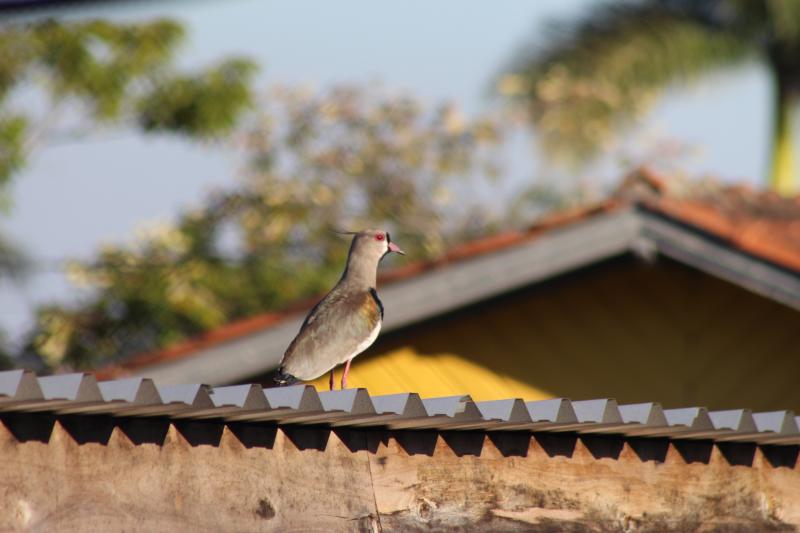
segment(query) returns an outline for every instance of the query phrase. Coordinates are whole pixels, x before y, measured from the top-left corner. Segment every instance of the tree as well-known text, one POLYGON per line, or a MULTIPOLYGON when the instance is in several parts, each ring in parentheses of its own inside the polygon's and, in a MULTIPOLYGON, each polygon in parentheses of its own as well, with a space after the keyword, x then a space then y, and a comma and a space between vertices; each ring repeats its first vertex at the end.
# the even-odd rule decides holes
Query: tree
MULTIPOLYGON (((184 33, 182 27, 174 21, 166 20, 135 24, 117 24, 96 19, 88 22, 62 23, 53 21, 4 27, 0 32, 0 210, 7 210, 11 204, 7 190, 9 181, 20 170, 37 147, 49 141, 82 136, 109 125, 138 127, 147 132, 170 132, 204 140, 227 133, 251 101, 249 83, 255 68, 254 63, 242 58, 229 58, 199 73, 181 73, 174 68, 173 59, 184 33)), ((0 266, 19 255, 5 238, 0 246, 0 266)))
POLYGON ((133 244, 105 247, 93 261, 70 265, 71 280, 93 290, 92 295, 76 307, 50 306, 40 310, 37 328, 31 336, 28 351, 40 354, 49 366, 88 367, 102 362, 170 344, 233 320, 282 307, 290 302, 325 291, 340 273, 348 248, 348 239, 332 231, 373 227, 387 228, 415 260, 439 255, 447 243, 463 239, 486 227, 486 219, 477 207, 468 203, 470 179, 481 180, 496 173, 493 147, 501 140, 498 124, 490 118, 466 119, 450 104, 427 111, 417 100, 375 88, 343 87, 317 94, 297 89, 275 88, 235 139, 243 159, 241 181, 236 187, 212 194, 202 206, 180 213, 175 224, 155 225, 133 244))
POLYGON ((572 160, 590 157, 611 138, 614 132, 630 124, 653 104, 666 87, 677 81, 685 81, 753 59, 761 61, 772 74, 775 89, 772 157, 770 186, 785 195, 796 191, 798 177, 793 158, 792 114, 800 100, 800 3, 795 0, 617 0, 597 7, 575 22, 556 26, 539 47, 527 47, 514 62, 509 75, 500 80, 500 91, 524 102, 548 152, 572 160))
MULTIPOLYGON (((228 134, 252 101, 250 82, 256 66, 246 58, 230 57, 200 72, 179 72, 174 65, 174 57, 184 33, 180 24, 169 20, 132 24, 116 24, 106 21, 63 23, 54 21, 4 26, 0 33, 0 213, 9 209, 8 183, 40 145, 54 140, 75 139, 109 126, 136 128, 145 132, 168 132, 195 139, 210 139, 228 134)), ((25 254, 0 232, 0 278, 21 274, 26 265, 25 254)))
POLYGON ((64 23, 50 21, 28 25, 13 25, 0 30, 0 186, 4 185, 20 169, 36 146, 54 137, 82 135, 109 124, 135 125, 148 132, 165 131, 197 138, 208 138, 228 133, 251 101, 250 80, 255 69, 255 64, 244 58, 228 58, 198 73, 181 73, 174 66, 174 55, 184 35, 182 27, 174 21, 164 20, 135 24, 115 24, 101 19, 87 22, 64 23), (23 94, 30 105, 23 111, 21 104, 23 94))

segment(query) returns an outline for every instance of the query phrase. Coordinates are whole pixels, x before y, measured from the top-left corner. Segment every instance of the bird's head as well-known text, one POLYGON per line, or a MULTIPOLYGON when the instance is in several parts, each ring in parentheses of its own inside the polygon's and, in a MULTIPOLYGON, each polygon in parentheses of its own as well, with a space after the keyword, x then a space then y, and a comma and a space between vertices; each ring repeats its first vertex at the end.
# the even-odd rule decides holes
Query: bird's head
POLYGON ((392 241, 389 233, 383 230, 371 229, 356 232, 344 232, 340 231, 337 233, 354 235, 350 249, 348 263, 354 263, 364 265, 373 265, 373 267, 386 255, 390 253, 406 254, 392 241))
POLYGON ((379 260, 389 253, 405 254, 397 244, 393 243, 389 233, 382 230, 370 229, 354 233, 351 254, 356 254, 362 258, 379 260))
POLYGON ((392 242, 389 233, 382 230, 371 229, 358 232, 339 232, 353 235, 352 243, 349 251, 346 270, 342 277, 352 281, 359 280, 358 283, 371 287, 375 287, 376 268, 381 259, 389 253, 405 254, 396 244, 392 242))

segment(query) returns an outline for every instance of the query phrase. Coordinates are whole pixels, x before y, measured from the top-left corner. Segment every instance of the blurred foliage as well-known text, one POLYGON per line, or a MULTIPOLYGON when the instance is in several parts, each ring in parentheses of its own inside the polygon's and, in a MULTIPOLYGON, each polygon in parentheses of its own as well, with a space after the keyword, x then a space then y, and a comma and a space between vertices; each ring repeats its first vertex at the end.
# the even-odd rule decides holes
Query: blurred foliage
POLYGON ((165 81, 150 94, 144 96, 138 103, 139 124, 146 131, 156 131, 163 130, 186 134, 190 136, 211 136, 228 133, 234 127, 241 111, 249 105, 251 100, 249 81, 256 69, 254 64, 247 60, 233 58, 196 76, 178 76, 165 81))
POLYGON ((85 22, 62 22, 50 21, 20 25, 8 25, 0 29, 0 198, 8 205, 4 187, 38 144, 67 131, 70 136, 79 135, 108 124, 138 125, 146 131, 165 131, 197 138, 210 138, 228 133, 251 101, 250 81, 256 66, 244 58, 230 58, 199 73, 181 73, 174 67, 174 57, 184 35, 182 25, 170 20, 120 25, 102 19, 85 22), (25 94, 28 101, 35 92, 41 93, 42 104, 23 113, 19 94, 25 94))
MULTIPOLYGON (((4 25, 0 30, 0 212, 7 211, 11 204, 7 185, 39 145, 54 139, 75 138, 110 125, 138 127, 147 132, 169 132, 193 138, 206 139, 228 134, 252 101, 250 82, 256 66, 244 58, 229 58, 199 73, 181 73, 174 67, 174 57, 184 33, 182 26, 170 19, 124 25, 96 19, 87 22, 46 22, 4 25)), ((0 233, 0 279, 10 274, 19 275, 26 265, 23 253, 0 233)))
POLYGON ((752 59, 765 63, 774 76, 776 88, 772 186, 786 194, 796 187, 797 176, 791 161, 791 142, 790 113, 800 99, 800 2, 792 0, 618 0, 601 4, 571 23, 554 24, 537 43, 525 47, 498 83, 499 91, 523 104, 536 127, 546 153, 563 161, 583 162, 614 141, 616 133, 633 124, 673 83, 685 83, 699 76, 752 59))
POLYGON ((12 353, 1 330, 0 332, 0 371, 12 369, 14 366, 13 358, 12 357, 12 353))
POLYGON ((0 234, 0 278, 7 277, 19 279, 25 275, 30 263, 29 258, 21 251, 20 247, 11 241, 11 239, 0 234))
POLYGON ((438 256, 447 245, 486 229, 486 216, 466 199, 475 197, 474 188, 489 184, 498 171, 495 157, 503 135, 495 119, 487 117, 469 120, 450 104, 428 110, 415 98, 390 94, 381 88, 342 87, 322 93, 278 87, 267 93, 257 113, 236 138, 236 146, 242 155, 242 178, 237 187, 212 194, 202 206, 182 212, 174 224, 155 225, 142 232, 132 246, 108 246, 90 263, 73 263, 68 272, 74 283, 93 289, 93 295, 78 308, 52 307, 41 309, 27 350, 40 354, 49 367, 87 367, 100 362, 171 344, 232 320, 283 307, 292 301, 326 291, 341 273, 350 238, 333 232, 371 227, 387 228, 413 261, 438 256))

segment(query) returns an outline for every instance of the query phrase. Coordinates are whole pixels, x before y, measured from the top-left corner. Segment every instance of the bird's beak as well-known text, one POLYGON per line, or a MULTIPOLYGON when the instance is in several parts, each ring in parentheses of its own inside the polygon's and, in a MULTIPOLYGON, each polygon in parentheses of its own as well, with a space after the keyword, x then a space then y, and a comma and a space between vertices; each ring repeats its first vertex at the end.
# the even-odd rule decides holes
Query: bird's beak
POLYGON ((403 255, 405 255, 405 251, 404 253, 395 243, 389 241, 388 246, 388 251, 391 252, 397 253, 403 255))

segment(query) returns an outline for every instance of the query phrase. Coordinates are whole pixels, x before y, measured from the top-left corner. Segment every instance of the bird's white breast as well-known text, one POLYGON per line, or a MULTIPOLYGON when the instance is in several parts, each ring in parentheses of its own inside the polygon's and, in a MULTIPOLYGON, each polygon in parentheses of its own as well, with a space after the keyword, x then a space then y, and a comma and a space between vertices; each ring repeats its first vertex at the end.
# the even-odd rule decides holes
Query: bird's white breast
POLYGON ((353 358, 364 351, 374 343, 378 336, 383 322, 379 320, 376 325, 370 333, 368 337, 358 345, 354 351, 341 361, 342 363, 353 358))

